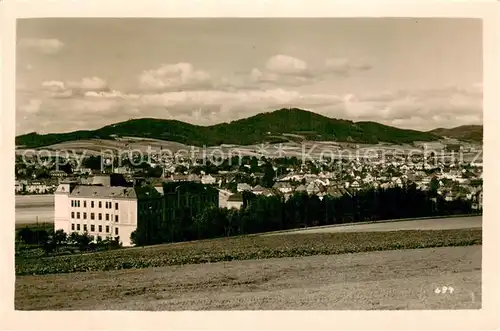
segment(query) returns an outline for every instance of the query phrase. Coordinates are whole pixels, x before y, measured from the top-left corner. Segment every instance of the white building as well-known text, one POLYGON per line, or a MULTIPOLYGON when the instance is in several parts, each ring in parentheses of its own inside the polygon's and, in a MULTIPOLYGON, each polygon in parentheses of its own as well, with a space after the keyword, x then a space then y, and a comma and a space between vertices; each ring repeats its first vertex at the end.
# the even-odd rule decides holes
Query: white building
POLYGON ((216 183, 216 178, 215 178, 209 174, 207 175, 202 176, 201 181, 202 184, 212 185, 216 183))
POLYGON ((243 197, 241 193, 237 193, 228 197, 227 202, 227 208, 230 209, 239 209, 242 207, 243 203, 243 197))
POLYGON ((109 237, 114 238, 119 237, 123 246, 132 246, 130 237, 132 232, 136 230, 138 224, 144 217, 144 221, 151 217, 161 217, 162 210, 161 205, 161 194, 153 188, 141 187, 100 186, 94 185, 77 185, 73 183, 61 183, 55 193, 55 230, 61 229, 69 234, 73 232, 82 233, 86 232, 95 238, 99 237, 104 238, 109 237))
POLYGON ((273 187, 275 189, 279 191, 284 194, 287 194, 292 192, 293 190, 293 188, 291 184, 287 182, 276 182, 273 187))
POLYGON ((35 181, 31 181, 33 182, 29 182, 25 187, 25 191, 29 193, 42 194, 47 193, 51 188, 52 187, 48 185, 41 182, 35 181))

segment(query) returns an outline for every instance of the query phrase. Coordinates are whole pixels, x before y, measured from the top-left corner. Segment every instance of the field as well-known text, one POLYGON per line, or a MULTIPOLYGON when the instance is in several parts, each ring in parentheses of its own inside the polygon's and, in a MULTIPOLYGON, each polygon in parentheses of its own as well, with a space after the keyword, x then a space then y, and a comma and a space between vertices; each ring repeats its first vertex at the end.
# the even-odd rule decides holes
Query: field
POLYGON ((196 265, 172 266, 167 267, 36 276, 23 276, 16 279, 15 309, 20 310, 205 310, 287 309, 292 310, 317 309, 476 309, 481 308, 481 245, 463 247, 447 247, 320 256, 224 262, 196 265), (453 294, 435 294, 435 288, 444 286, 453 287, 453 294))
POLYGON ((15 219, 16 227, 32 224, 41 223, 54 223, 54 195, 15 195, 15 219))
POLYGON ((210 263, 237 260, 262 259, 284 257, 297 257, 388 250, 451 246, 468 246, 482 243, 482 229, 462 229, 454 230, 412 231, 324 233, 267 236, 259 235, 254 235, 207 240, 124 249, 94 253, 41 257, 16 257, 16 275, 38 275, 45 274, 116 270, 121 269, 135 269, 176 265, 210 263))
POLYGON ((423 219, 401 220, 394 220, 345 224, 332 225, 313 227, 305 229, 300 229, 281 232, 274 232, 265 235, 296 234, 329 233, 342 232, 370 232, 389 231, 412 230, 448 230, 457 229, 478 228, 482 228, 482 216, 465 216, 463 217, 424 218, 423 219))
MULTIPOLYGON (((152 154, 161 152, 165 156, 177 153, 184 157, 193 155, 198 158, 206 157, 210 160, 214 156, 220 156, 221 152, 225 157, 232 156, 254 156, 259 157, 264 156, 272 158, 277 157, 296 157, 300 159, 304 156, 316 159, 324 158, 357 157, 371 157, 375 150, 388 156, 399 153, 412 153, 416 155, 418 150, 423 153, 423 149, 407 144, 398 145, 386 143, 372 144, 357 144, 329 141, 309 141, 305 140, 298 142, 291 141, 279 144, 260 144, 244 146, 236 145, 230 145, 212 146, 204 148, 194 148, 190 146, 175 142, 152 139, 125 137, 117 140, 111 140, 97 139, 70 141, 37 149, 55 155, 65 156, 67 150, 69 156, 86 155, 84 156, 104 154, 110 151, 125 153, 129 151, 140 151, 145 154, 150 150, 152 154)), ((428 148, 441 151, 445 144, 453 141, 427 142, 428 148)), ((463 154, 464 160, 471 160, 475 158, 477 153, 463 154)), ((23 155, 27 150, 20 148, 15 150, 17 155, 23 155)), ((281 138, 290 138, 288 135, 281 138)), ((437 155, 442 158, 441 152, 437 155)), ((418 147, 423 143, 417 143, 418 147)))

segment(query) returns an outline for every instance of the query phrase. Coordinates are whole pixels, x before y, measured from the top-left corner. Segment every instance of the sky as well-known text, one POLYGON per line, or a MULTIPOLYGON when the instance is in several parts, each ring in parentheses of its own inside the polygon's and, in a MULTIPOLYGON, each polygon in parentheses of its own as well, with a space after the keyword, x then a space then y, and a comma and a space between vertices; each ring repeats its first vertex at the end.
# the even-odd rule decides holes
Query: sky
POLYGON ((401 128, 422 130, 471 124, 482 124, 482 20, 457 18, 270 18, 250 19, 150 18, 134 19, 112 18, 45 18, 41 19, 20 19, 17 24, 16 69, 16 135, 32 132, 49 133, 93 129, 134 118, 153 118, 174 119, 199 125, 208 125, 231 121, 282 108, 297 107, 330 117, 361 121, 373 121, 401 128))

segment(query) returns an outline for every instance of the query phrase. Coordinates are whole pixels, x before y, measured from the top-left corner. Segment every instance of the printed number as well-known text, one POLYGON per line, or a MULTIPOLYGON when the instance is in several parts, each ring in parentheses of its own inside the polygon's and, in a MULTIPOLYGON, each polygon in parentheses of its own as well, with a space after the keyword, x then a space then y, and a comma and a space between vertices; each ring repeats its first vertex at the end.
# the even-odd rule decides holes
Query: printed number
POLYGON ((441 286, 443 287, 438 287, 435 289, 435 293, 438 294, 447 294, 445 293, 453 294, 455 288, 447 286, 441 286))

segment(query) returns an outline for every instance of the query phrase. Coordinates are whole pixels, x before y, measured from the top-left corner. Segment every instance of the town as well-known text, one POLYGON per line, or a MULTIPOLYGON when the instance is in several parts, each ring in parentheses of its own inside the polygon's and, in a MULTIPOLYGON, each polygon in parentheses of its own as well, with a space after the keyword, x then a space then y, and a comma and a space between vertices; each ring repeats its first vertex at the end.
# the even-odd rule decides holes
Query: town
MULTIPOLYGON (((368 191, 412 187, 421 192, 435 191, 442 200, 448 202, 459 201, 469 204, 472 211, 480 212, 482 208, 482 164, 480 158, 476 157, 467 159, 463 157, 464 147, 451 147, 445 145, 443 157, 415 153, 410 156, 385 154, 369 153, 371 157, 356 157, 308 159, 297 157, 233 156, 229 158, 220 157, 217 162, 200 159, 173 158, 164 160, 158 154, 145 157, 139 153, 130 153, 128 158, 119 158, 92 156, 82 159, 79 165, 75 159, 63 160, 52 157, 38 157, 38 162, 23 162, 21 156, 16 164, 16 194, 55 194, 54 218, 55 228, 68 232, 88 233, 96 237, 119 237, 124 247, 133 245, 133 236, 139 224, 152 222, 151 217, 171 222, 177 212, 172 209, 172 216, 164 217, 166 206, 174 206, 182 193, 191 196, 175 208, 190 207, 189 217, 192 219, 206 207, 224 208, 238 210, 245 204, 245 194, 250 193, 255 196, 276 197, 285 202, 295 195, 304 194, 317 197, 320 201, 326 198, 354 197, 368 191), (115 213, 86 210, 95 204, 92 199, 96 199, 96 208, 102 208, 104 199, 106 207, 115 213), (141 209, 132 211, 133 206, 153 209, 153 213, 143 213, 141 209), (209 197, 200 205, 199 197, 207 195, 210 191, 209 197), (160 202, 162 196, 166 198, 164 208, 160 202), (136 201, 133 205, 125 207, 127 201, 136 201), (119 209, 117 200, 125 206, 119 209), (128 211, 119 215, 122 208, 128 211)), ((469 147, 464 155, 474 156, 475 149, 469 147)), ((156 243, 170 240, 165 238, 154 241, 156 243)), ((177 240, 185 240, 191 237, 181 236, 177 240)), ((159 229, 150 225, 149 229, 159 229)))

